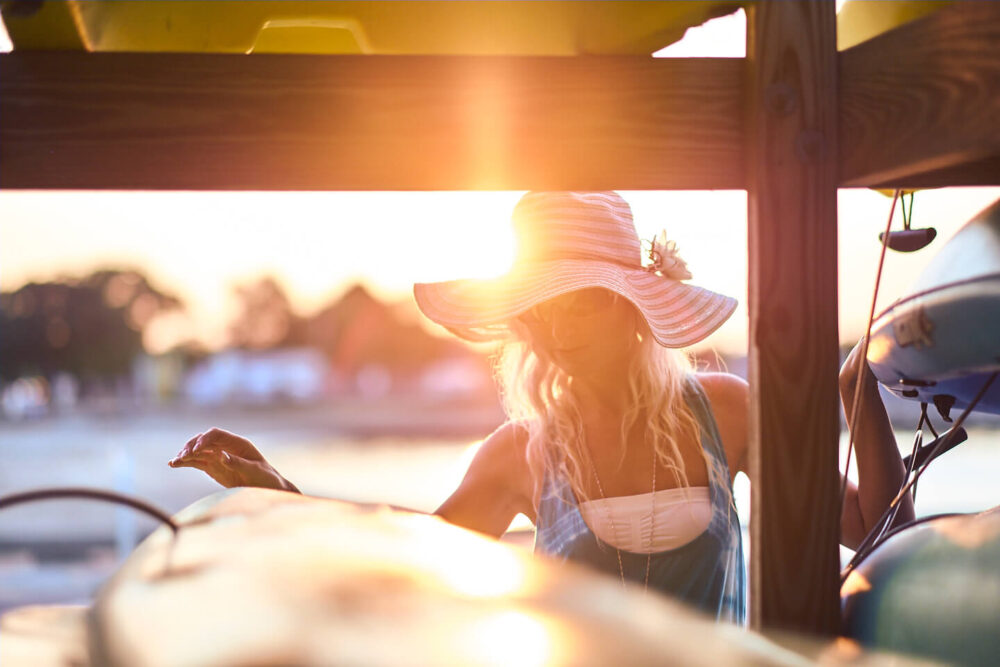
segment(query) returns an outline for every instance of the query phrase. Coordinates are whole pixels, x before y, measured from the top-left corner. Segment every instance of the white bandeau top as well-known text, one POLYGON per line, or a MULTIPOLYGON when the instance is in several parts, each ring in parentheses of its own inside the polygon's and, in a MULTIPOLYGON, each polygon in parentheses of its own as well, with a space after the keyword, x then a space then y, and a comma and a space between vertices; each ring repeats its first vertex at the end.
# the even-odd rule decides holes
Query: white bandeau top
POLYGON ((590 500, 579 504, 582 516, 594 534, 602 541, 618 549, 638 553, 655 553, 675 549, 692 541, 707 529, 712 517, 712 507, 709 487, 691 487, 659 490, 653 493, 590 500), (650 532, 651 524, 653 529, 652 542, 650 532))

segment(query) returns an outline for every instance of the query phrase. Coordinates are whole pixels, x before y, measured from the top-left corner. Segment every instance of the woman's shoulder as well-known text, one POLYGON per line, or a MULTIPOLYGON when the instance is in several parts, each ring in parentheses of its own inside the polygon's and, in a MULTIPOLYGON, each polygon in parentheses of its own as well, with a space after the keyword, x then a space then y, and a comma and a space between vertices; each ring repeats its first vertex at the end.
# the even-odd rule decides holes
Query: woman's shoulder
POLYGON ((727 456, 733 474, 740 470, 745 470, 745 462, 748 438, 749 385, 743 378, 729 373, 715 372, 711 373, 696 373, 695 377, 703 389, 712 410, 727 456))
POLYGON ((506 449, 513 448, 518 448, 523 450, 527 443, 529 434, 527 425, 517 421, 507 421, 501 425, 488 436, 484 441, 484 446, 489 444, 493 447, 506 449))
POLYGON ((485 488, 492 489, 491 493, 507 495, 518 512, 524 513, 530 517, 534 516, 532 500, 533 496, 533 487, 527 457, 528 430, 525 426, 514 422, 506 422, 484 439, 475 454, 469 468, 468 476, 485 488))
POLYGON ((480 443, 459 486, 437 510, 437 514, 452 523, 497 537, 503 533, 517 513, 523 513, 530 517, 534 516, 530 486, 526 483, 523 439, 517 426, 504 424, 480 443))
POLYGON ((728 406, 729 403, 740 404, 747 402, 749 394, 749 386, 746 380, 734 374, 721 372, 701 372, 692 374, 714 406, 717 403, 728 406))
POLYGON ((516 422, 509 421, 504 423, 483 440, 477 451, 473 460, 475 466, 483 470, 489 470, 492 474, 506 476, 512 474, 520 477, 526 467, 526 449, 528 438, 528 432, 525 426, 516 422))

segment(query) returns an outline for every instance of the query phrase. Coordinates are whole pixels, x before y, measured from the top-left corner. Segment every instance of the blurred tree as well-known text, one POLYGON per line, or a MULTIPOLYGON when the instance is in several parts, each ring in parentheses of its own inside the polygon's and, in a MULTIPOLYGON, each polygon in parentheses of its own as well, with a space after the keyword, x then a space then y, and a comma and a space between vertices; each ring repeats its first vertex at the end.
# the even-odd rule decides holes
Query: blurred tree
POLYGON ((84 379, 115 376, 127 373, 136 354, 143 350, 142 331, 158 314, 183 307, 180 300, 157 289, 138 271, 109 269, 95 272, 82 279, 43 283, 30 283, 13 292, 0 294, 0 378, 7 380, 34 374, 50 376, 62 370, 84 379))
POLYGON ((334 366, 343 371, 353 373, 368 364, 379 364, 394 372, 414 372, 433 362, 444 358, 469 356, 474 354, 470 349, 455 340, 443 339, 430 334, 417 324, 403 321, 396 308, 377 299, 361 285, 353 285, 340 297, 308 319, 305 332, 306 342, 324 351, 334 366))
POLYGON ((300 345, 304 343, 304 321, 293 312, 288 296, 273 277, 265 277, 249 285, 238 286, 233 290, 240 304, 239 315, 229 324, 230 344, 235 347, 245 349, 260 350, 300 345))

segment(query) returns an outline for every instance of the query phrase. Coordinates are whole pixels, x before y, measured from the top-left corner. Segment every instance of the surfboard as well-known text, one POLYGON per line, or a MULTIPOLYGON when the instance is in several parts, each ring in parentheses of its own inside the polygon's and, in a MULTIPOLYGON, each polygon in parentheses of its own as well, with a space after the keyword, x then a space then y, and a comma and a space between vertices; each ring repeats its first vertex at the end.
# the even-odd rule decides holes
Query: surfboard
MULTIPOLYGON (((970 403, 994 372, 1000 370, 1000 203, 999 199, 967 222, 940 250, 916 281, 911 294, 898 300, 879 315, 873 323, 868 353, 868 361, 877 379, 896 395, 907 399, 937 404, 941 408, 964 408, 970 403)), ((991 385, 975 409, 1000 415, 1000 384, 999 380, 991 385)))

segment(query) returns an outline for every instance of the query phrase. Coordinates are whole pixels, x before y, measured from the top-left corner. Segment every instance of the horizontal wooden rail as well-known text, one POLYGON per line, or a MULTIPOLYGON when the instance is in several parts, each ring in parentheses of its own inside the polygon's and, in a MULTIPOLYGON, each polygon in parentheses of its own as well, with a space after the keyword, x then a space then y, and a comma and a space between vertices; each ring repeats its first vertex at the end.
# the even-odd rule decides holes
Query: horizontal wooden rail
POLYGON ((840 53, 840 110, 839 117, 840 163, 839 179, 841 186, 909 187, 1000 184, 1000 2, 960 2, 840 53))
MULTIPOLYGON (((0 54, 0 188, 270 190, 631 189, 735 189, 746 188, 744 62, 740 59, 656 59, 634 56, 540 57, 243 55, 45 52, 0 54)), ((839 186, 934 186, 1000 184, 1000 61, 994 54, 1000 39, 1000 3, 958 3, 839 54, 839 186)), ((802 101, 776 90, 762 104, 793 107, 802 101)))
POLYGON ((0 188, 354 190, 743 188, 741 59, 654 59, 642 57, 486 57, 242 55, 15 52, 0 56, 0 188))

